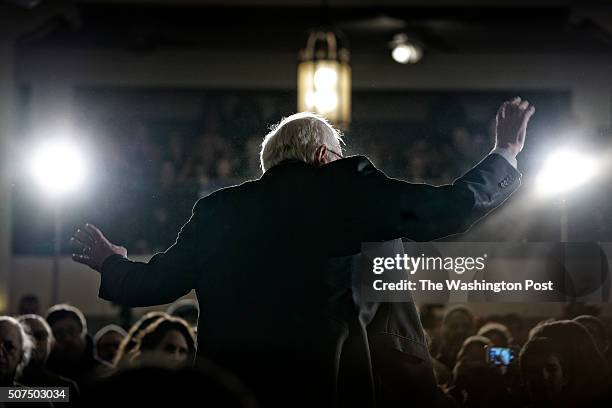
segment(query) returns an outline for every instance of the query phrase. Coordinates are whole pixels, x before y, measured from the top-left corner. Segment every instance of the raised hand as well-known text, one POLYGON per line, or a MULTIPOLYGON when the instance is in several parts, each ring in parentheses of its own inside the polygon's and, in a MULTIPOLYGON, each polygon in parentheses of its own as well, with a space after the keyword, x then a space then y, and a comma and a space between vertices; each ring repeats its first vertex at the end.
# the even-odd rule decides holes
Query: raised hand
POLYGON ((496 116, 496 148, 508 148, 515 156, 519 154, 524 146, 526 135, 526 129, 530 118, 535 112, 535 108, 529 105, 529 102, 525 100, 522 101, 520 97, 516 97, 510 101, 504 102, 499 109, 496 116))
POLYGON ((72 254, 72 259, 77 262, 84 264, 100 272, 104 262, 109 256, 117 254, 127 258, 127 248, 115 245, 108 240, 98 228, 91 224, 86 224, 84 229, 78 229, 70 241, 77 252, 72 254))

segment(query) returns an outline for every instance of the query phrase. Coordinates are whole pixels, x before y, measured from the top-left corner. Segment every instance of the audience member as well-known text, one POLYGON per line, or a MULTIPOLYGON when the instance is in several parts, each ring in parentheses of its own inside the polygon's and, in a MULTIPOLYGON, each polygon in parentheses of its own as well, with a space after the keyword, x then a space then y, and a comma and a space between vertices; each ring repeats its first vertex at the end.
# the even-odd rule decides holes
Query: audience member
POLYGON ((139 334, 136 347, 131 352, 131 359, 134 366, 152 365, 170 368, 180 368, 190 366, 194 361, 196 348, 195 335, 191 328, 184 320, 174 317, 159 318, 157 321, 150 325, 139 334))
POLYGON ((494 346, 488 338, 481 336, 471 336, 465 340, 457 356, 457 362, 453 370, 453 384, 448 391, 462 407, 510 407, 515 405, 505 385, 502 367, 495 365, 488 361, 487 354, 488 348, 494 346))
POLYGON ((112 324, 104 327, 97 332, 94 337, 94 353, 97 358, 109 364, 112 364, 122 341, 127 335, 126 331, 117 325, 112 324))
POLYGON ((548 323, 541 325, 534 330, 530 339, 521 350, 520 357, 520 364, 521 372, 531 400, 532 406, 537 407, 571 407, 599 405, 610 388, 610 378, 607 365, 601 353, 587 330, 577 322, 567 320, 548 323))
POLYGON ((55 343, 49 356, 47 366, 51 371, 76 381, 80 389, 84 389, 98 378, 107 374, 109 366, 96 358, 94 354, 93 341, 87 331, 87 326, 85 318, 81 311, 75 307, 65 304, 58 304, 48 310, 46 318, 55 339, 55 343))
POLYGON ((68 387, 70 390, 70 400, 78 398, 79 392, 77 384, 73 381, 52 372, 47 367, 47 361, 54 343, 54 339, 51 329, 46 321, 39 315, 29 314, 31 315, 22 315, 18 319, 33 342, 33 348, 29 362, 24 368, 18 380, 23 385, 35 387, 68 387))
POLYGON ((161 318, 169 317, 165 312, 153 311, 154 312, 149 312, 144 315, 135 323, 132 326, 122 341, 116 354, 113 366, 115 368, 121 369, 129 365, 129 357, 131 352, 137 345, 137 340, 141 332, 149 326, 161 318))
POLYGON ((477 335, 485 337, 489 339, 494 347, 501 347, 508 348, 512 343, 512 336, 509 330, 505 325, 499 323, 491 322, 484 325, 478 330, 477 335))
POLYGON ((440 330, 441 342, 439 352, 437 359, 443 364, 450 368, 455 366, 457 355, 463 344, 466 338, 475 334, 476 330, 475 326, 474 315, 470 309, 464 306, 456 306, 447 310, 443 318, 442 325, 440 330))
POLYGON ((28 363, 30 358, 33 346, 30 338, 20 323, 12 317, 6 316, 0 316, 0 386, 5 387, 14 387, 19 385, 16 381, 17 378, 28 363))
POLYGON ((27 294, 22 296, 19 302, 18 311, 19 315, 32 314, 39 314, 40 303, 38 297, 33 294, 27 294))

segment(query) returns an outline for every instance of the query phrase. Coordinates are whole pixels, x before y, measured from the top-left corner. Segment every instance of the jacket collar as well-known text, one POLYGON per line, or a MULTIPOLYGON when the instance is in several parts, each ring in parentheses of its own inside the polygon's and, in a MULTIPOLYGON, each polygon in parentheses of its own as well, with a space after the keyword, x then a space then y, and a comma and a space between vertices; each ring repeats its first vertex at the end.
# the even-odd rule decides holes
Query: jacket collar
POLYGON ((277 172, 280 169, 290 167, 288 166, 299 164, 299 165, 310 166, 309 164, 298 159, 294 159, 293 158, 289 159, 286 159, 282 161, 265 171, 261 178, 263 178, 267 176, 269 174, 277 172))

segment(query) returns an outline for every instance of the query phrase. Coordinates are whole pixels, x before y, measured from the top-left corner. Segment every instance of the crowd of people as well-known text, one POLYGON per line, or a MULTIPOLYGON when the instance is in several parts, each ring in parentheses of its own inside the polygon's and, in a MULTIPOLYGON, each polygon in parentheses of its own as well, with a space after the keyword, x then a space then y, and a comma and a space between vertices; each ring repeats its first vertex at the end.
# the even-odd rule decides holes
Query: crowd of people
MULTIPOLYGON (((199 311, 197 302, 187 299, 172 304, 166 312, 154 311, 145 314, 126 330, 118 325, 109 324, 101 328, 93 336, 89 333, 86 316, 76 307, 68 304, 55 304, 42 315, 32 312, 32 296, 22 298, 20 310, 27 313, 16 316, 0 316, 0 386, 26 388, 33 387, 64 387, 68 389, 71 404, 100 403, 106 394, 106 387, 126 372, 139 372, 134 381, 142 381, 143 390, 150 387, 153 382, 142 380, 154 374, 167 375, 179 372, 183 380, 173 383, 177 377, 168 378, 163 385, 167 387, 173 384, 182 386, 189 381, 204 380, 195 390, 212 386, 230 401, 233 397, 242 407, 240 390, 228 384, 223 372, 204 365, 189 373, 195 362, 197 320, 199 311)), ((152 399, 164 398, 163 393, 152 399)), ((142 401, 147 399, 141 395, 137 400, 142 401)), ((112 391, 117 392, 117 384, 112 391)), ((135 388, 130 391, 139 391, 135 388)))
MULTIPOLYGON (((68 387, 71 403, 112 401, 108 393, 130 392, 126 399, 159 401, 186 398, 206 390, 212 398, 220 398, 230 406, 255 406, 256 402, 232 375, 211 363, 196 361, 198 302, 189 299, 176 302, 166 311, 147 312, 128 328, 109 323, 90 336, 86 317, 77 307, 66 304, 55 305, 41 315, 33 313, 31 297, 22 302, 21 316, 0 316, 0 385, 23 387, 68 387)), ((608 328, 603 320, 593 315, 566 316, 559 319, 548 318, 528 328, 527 321, 515 315, 483 317, 475 315, 468 306, 430 305, 421 309, 429 340, 431 359, 441 398, 437 403, 446 407, 575 407, 607 402, 612 384, 609 369, 612 354, 608 328), (491 359, 492 348, 507 349, 510 357, 504 362, 491 359)))
POLYGON ((476 316, 467 306, 456 306, 445 309, 439 329, 429 345, 439 386, 461 407, 487 407, 491 406, 508 407, 540 407, 581 406, 606 400, 612 384, 608 367, 612 361, 608 328, 601 319, 592 315, 567 316, 560 319, 549 318, 538 322, 533 327, 525 327, 525 321, 516 315, 503 316, 486 319, 476 316), (511 356, 506 364, 491 359, 492 348, 509 349, 511 356), (524 328, 529 329, 526 338, 520 339, 524 328), (510 326, 520 331, 515 338, 510 326))

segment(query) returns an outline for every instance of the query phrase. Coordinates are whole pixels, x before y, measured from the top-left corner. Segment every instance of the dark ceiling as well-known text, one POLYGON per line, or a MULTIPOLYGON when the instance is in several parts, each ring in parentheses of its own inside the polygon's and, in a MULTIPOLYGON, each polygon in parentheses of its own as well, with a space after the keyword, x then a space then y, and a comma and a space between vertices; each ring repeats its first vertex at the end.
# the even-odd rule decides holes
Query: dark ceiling
MULTIPOLYGON (((496 52, 557 52, 612 53, 612 28, 601 21, 601 13, 612 12, 612 5, 593 8, 573 8, 564 2, 540 7, 523 5, 502 7, 464 6, 376 6, 377 2, 361 3, 359 7, 342 6, 334 7, 259 5, 212 6, 200 3, 194 4, 89 2, 64 2, 58 13, 54 13, 20 37, 19 46, 26 49, 51 47, 123 49, 144 52, 166 49, 223 50, 237 51, 252 50, 296 52, 303 46, 309 29, 321 25, 332 25, 341 29, 348 37, 352 53, 370 53, 387 52, 388 44, 395 33, 405 33, 423 43, 429 52, 483 53, 496 52)), ((21 16, 39 13, 48 5, 43 2, 29 9, 5 1, 2 7, 21 16)))

